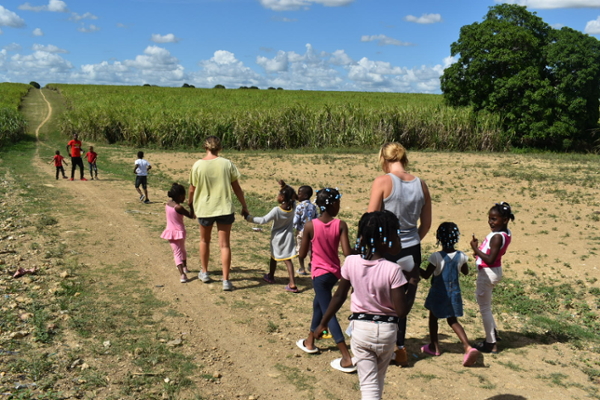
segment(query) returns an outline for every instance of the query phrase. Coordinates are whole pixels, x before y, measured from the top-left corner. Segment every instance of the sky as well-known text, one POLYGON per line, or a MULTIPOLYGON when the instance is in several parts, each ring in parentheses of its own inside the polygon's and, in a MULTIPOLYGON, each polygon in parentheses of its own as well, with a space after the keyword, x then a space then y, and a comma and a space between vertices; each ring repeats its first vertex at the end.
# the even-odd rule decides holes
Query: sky
POLYGON ((439 77, 454 60, 450 53, 450 45, 457 40, 461 26, 481 22, 490 7, 500 3, 513 3, 526 6, 554 28, 566 26, 600 39, 600 0, 215 0, 42 0, 14 1, 0 0, 0 82, 76 83, 80 84, 181 86, 185 83, 200 88, 211 88, 219 84, 231 89, 242 86, 273 87, 294 90, 360 91, 419 93, 440 93, 439 77))

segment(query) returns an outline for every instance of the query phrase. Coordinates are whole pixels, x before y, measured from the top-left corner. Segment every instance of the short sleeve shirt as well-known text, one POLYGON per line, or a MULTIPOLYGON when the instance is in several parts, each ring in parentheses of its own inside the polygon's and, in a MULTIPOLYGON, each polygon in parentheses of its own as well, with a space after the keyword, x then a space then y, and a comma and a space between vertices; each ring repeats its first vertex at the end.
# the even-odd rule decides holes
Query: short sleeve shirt
MULTIPOLYGON (((430 255, 428 262, 435 266, 436 268, 434 272, 434 276, 439 276, 442 272, 445 266, 444 257, 442 252, 436 252, 430 255)), ((468 262, 468 256, 464 253, 460 251, 457 251, 452 253, 448 253, 448 256, 453 259, 453 258, 458 257, 458 263, 459 269, 463 265, 468 262)))
POLYGON ((151 166, 149 162, 143 159, 137 159, 135 162, 136 167, 137 165, 136 172, 137 176, 147 176, 148 174, 148 167, 151 166))
POLYGON ((87 160, 90 163, 96 162, 95 161, 97 157, 97 153, 95 152, 87 152, 86 154, 87 160))
POLYGON ((60 167, 62 166, 62 162, 64 159, 65 158, 60 155, 56 155, 52 158, 54 158, 54 166, 56 167, 60 167))
POLYGON ((234 193, 231 184, 239 179, 241 175, 236 167, 230 160, 220 157, 210 160, 198 160, 193 166, 190 173, 189 183, 195 187, 193 202, 194 212, 198 218, 207 218, 233 214, 235 211, 233 201, 233 197, 234 193))
POLYGON ((67 145, 70 146, 71 157, 81 157, 81 145, 82 145, 81 141, 72 139, 74 140, 69 141, 67 145))
POLYGON ((354 290, 351 296, 351 311, 354 313, 364 313, 377 315, 398 316, 394 308, 391 295, 391 290, 405 285, 407 281, 398 264, 383 259, 373 260, 365 260, 359 255, 352 255, 347 257, 341 271, 342 277, 350 282, 354 290))

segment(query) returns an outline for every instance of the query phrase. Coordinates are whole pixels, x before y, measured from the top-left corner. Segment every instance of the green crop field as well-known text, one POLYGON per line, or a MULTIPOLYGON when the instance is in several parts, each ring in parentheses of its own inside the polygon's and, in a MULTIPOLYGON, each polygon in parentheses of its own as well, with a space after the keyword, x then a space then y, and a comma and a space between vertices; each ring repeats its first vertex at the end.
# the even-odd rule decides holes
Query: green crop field
POLYGON ((385 93, 292 91, 272 90, 240 90, 107 86, 52 84, 47 87, 59 91, 65 99, 67 108, 60 120, 60 128, 64 134, 78 133, 87 139, 141 146, 157 146, 163 148, 201 147, 207 134, 220 136, 227 147, 239 149, 266 149, 376 146, 387 141, 399 141, 411 148, 466 150, 505 150, 510 140, 501 133, 499 118, 486 114, 477 114, 467 108, 453 108, 444 106, 440 95, 385 93))
POLYGON ((18 111, 21 100, 27 93, 31 86, 26 84, 10 83, 0 83, 0 147, 7 142, 14 142, 25 133, 25 121, 23 117, 18 111))

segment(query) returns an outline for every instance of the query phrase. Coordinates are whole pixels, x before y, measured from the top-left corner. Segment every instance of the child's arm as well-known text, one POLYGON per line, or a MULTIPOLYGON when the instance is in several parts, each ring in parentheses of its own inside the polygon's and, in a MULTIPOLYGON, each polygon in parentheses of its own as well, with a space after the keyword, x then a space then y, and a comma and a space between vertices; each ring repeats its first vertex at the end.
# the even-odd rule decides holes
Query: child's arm
POLYGON ((392 303, 397 314, 401 318, 407 316, 410 310, 410 309, 407 305, 405 290, 404 286, 396 288, 394 288, 391 291, 392 303))
POLYGON ((62 162, 67 166, 68 166, 68 164, 66 160, 66 158, 63 158, 62 162))
POLYGON ((348 227, 345 221, 340 221, 340 245, 341 243, 343 253, 346 257, 354 253, 353 252, 353 251, 351 247, 350 248, 349 237, 348 227))
POLYGON ((419 268, 421 278, 426 279, 427 279, 432 276, 433 273, 435 272, 436 266, 430 263, 429 264, 426 270, 419 268))
POLYGON ((317 338, 321 338, 323 331, 327 330, 327 327, 330 320, 346 301, 348 293, 351 287, 350 281, 343 278, 341 278, 339 282, 338 288, 334 294, 326 311, 318 327, 313 333, 317 338))
POLYGON ((468 275, 469 271, 468 264, 465 262, 460 268, 461 271, 464 276, 468 275))
POLYGON ((475 255, 484 261, 487 265, 491 265, 495 262, 497 258, 503 242, 503 238, 501 234, 496 234, 491 238, 489 248, 490 246, 490 253, 488 254, 483 253, 478 247, 478 240, 474 236, 470 243, 475 255))
POLYGON ((134 166, 133 173, 137 175, 137 171, 138 167, 137 164, 134 164, 134 166))
POLYGON ((308 254, 310 247, 311 241, 314 235, 314 229, 312 221, 308 221, 304 226, 303 235, 301 245, 299 252, 299 256, 300 260, 304 260, 308 254))
POLYGON ((262 217, 255 217, 249 214, 246 218, 247 222, 252 222, 256 224, 265 224, 275 219, 277 212, 278 207, 275 207, 266 215, 262 217))
POLYGON ((193 215, 186 209, 180 204, 177 204, 174 208, 177 213, 185 216, 191 219, 193 218, 193 215))
POLYGON ((96 163, 97 159, 97 155, 95 155, 91 163, 94 164, 96 163))

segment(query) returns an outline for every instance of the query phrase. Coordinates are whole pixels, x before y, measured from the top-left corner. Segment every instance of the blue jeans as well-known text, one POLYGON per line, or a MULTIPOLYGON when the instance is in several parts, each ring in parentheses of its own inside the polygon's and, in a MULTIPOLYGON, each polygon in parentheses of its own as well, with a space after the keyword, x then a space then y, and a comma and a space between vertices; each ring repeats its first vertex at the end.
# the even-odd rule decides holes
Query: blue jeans
MULTIPOLYGON (((332 298, 332 289, 338 281, 338 279, 333 273, 329 273, 318 276, 313 279, 313 286, 315 293, 315 297, 313 303, 313 316, 310 329, 313 333, 319 325, 323 316, 328 308, 332 298)), ((335 315, 330 321, 328 327, 336 343, 345 342, 345 338, 337 319, 335 315)))

